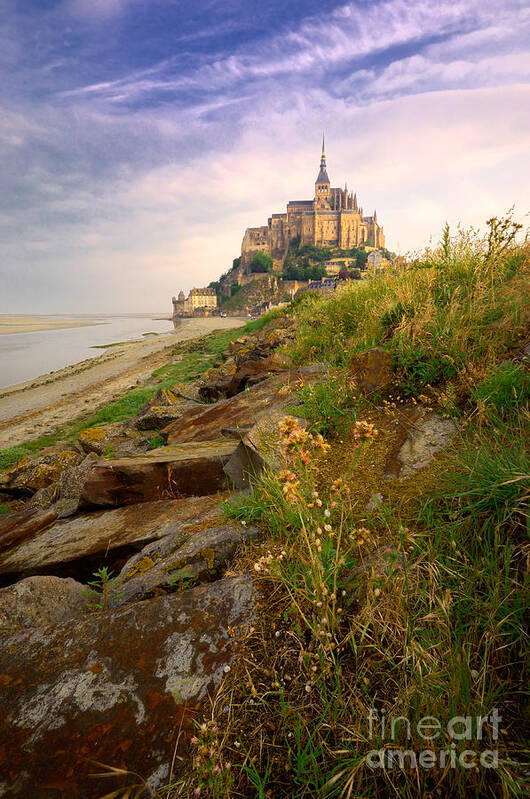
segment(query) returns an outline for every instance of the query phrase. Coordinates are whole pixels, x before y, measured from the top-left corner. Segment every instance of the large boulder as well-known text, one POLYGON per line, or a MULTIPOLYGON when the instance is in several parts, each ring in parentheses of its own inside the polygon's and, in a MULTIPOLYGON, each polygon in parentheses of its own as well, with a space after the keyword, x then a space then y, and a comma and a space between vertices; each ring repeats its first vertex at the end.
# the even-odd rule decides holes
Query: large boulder
POLYGON ((266 357, 245 359, 235 368, 228 369, 224 367, 218 370, 213 370, 199 390, 199 396, 204 400, 209 402, 232 397, 244 390, 248 386, 253 386, 274 374, 285 372, 288 366, 287 360, 275 353, 266 357))
POLYGON ((0 476, 0 488, 15 494, 21 494, 29 496, 56 483, 63 472, 77 465, 82 459, 82 455, 72 450, 63 450, 62 452, 45 455, 34 460, 27 455, 22 458, 0 476))
POLYGON ((235 443, 227 438, 217 440, 157 448, 143 456, 99 461, 93 465, 82 487, 81 500, 85 506, 109 507, 160 499, 208 495, 224 490, 229 486, 223 467, 235 450, 235 443))
POLYGON ((0 590, 0 635, 26 628, 40 627, 68 620, 85 611, 87 606, 86 586, 70 578, 63 579, 55 576, 33 576, 22 580, 13 585, 0 590))
POLYGON ((28 509, 35 511, 43 511, 51 507, 60 519, 76 514, 80 506, 82 487, 95 462, 97 462, 97 456, 92 453, 87 455, 76 465, 64 470, 56 483, 38 491, 27 504, 28 509))
POLYGON ((101 771, 94 762, 139 773, 147 778, 154 789, 166 783, 176 743, 186 738, 186 718, 208 694, 214 694, 234 654, 234 644, 242 625, 252 620, 254 590, 250 576, 238 576, 175 594, 116 609, 89 614, 67 622, 9 636, 3 643, 0 655, 0 796, 40 799, 94 799, 123 785, 123 776, 102 781, 88 778, 90 773, 101 771))
POLYGON ((181 405, 165 406, 159 406, 153 405, 133 419, 130 424, 135 427, 138 431, 151 431, 160 430, 172 422, 178 420, 187 409, 196 405, 184 399, 181 405))
POLYGON ((28 518, 22 517, 19 526, 14 525, 3 534, 0 527, 0 573, 38 572, 43 569, 97 556, 112 561, 112 552, 127 547, 145 544, 158 538, 181 535, 184 539, 212 517, 219 517, 218 499, 211 497, 192 497, 178 500, 163 500, 141 503, 111 510, 95 512, 56 522, 57 516, 52 513, 35 515, 28 518))
POLYGON ((221 571, 233 557, 236 550, 240 544, 254 540, 260 535, 260 529, 213 519, 208 524, 199 525, 200 529, 190 534, 185 531, 162 538, 149 544, 139 553, 127 562, 112 587, 111 600, 113 606, 141 600, 210 580, 220 575, 221 571))

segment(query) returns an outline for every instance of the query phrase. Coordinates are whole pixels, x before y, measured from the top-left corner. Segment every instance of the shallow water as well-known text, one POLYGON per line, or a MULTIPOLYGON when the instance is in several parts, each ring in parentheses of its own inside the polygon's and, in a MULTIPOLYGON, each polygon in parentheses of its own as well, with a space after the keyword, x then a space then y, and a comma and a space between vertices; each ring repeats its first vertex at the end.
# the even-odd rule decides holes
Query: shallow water
POLYGON ((0 335, 0 388, 23 382, 101 354, 102 350, 91 348, 97 345, 107 345, 117 342, 142 339, 142 334, 150 332, 169 333, 174 329, 171 320, 158 320, 144 317, 126 316, 93 318, 97 324, 83 327, 0 335))

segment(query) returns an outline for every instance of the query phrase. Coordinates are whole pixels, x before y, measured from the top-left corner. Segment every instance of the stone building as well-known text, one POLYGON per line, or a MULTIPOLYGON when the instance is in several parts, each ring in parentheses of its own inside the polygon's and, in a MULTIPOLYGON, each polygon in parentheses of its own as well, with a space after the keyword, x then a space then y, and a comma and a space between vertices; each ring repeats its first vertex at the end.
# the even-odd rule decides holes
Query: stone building
POLYGON ((215 290, 211 288, 192 288, 187 298, 182 290, 178 296, 172 298, 173 308, 173 317, 179 317, 206 316, 216 315, 218 311, 217 304, 217 296, 215 290))
POLYGON ((242 268, 248 265, 257 251, 264 251, 270 253, 274 260, 276 269, 280 269, 291 240, 300 237, 300 245, 310 244, 320 247, 335 247, 346 249, 358 246, 385 247, 385 239, 382 228, 378 223, 376 210, 372 216, 365 216, 355 194, 349 192, 346 184, 344 189, 331 186, 327 171, 325 149, 323 139, 320 169, 315 184, 314 198, 309 200, 293 200, 287 203, 286 213, 272 215, 265 226, 247 228, 242 242, 241 263, 242 268))

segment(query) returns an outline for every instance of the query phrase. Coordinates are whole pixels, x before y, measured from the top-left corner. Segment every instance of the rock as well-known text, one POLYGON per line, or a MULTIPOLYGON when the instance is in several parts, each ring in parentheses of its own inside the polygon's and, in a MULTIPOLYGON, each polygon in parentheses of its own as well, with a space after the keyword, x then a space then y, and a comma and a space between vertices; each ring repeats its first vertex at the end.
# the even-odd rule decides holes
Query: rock
POLYGON ((123 456, 148 450, 149 446, 148 437, 140 434, 138 430, 132 429, 125 423, 115 423, 105 426, 88 428, 79 434, 78 439, 80 445, 86 453, 94 453, 101 456, 106 455, 123 456))
POLYGON ((85 611, 87 603, 86 594, 86 586, 70 578, 64 579, 52 576, 33 576, 22 580, 13 585, 0 590, 0 634, 26 628, 40 627, 68 620, 85 611))
POLYGON ((58 453, 49 454, 34 460, 28 456, 24 456, 16 464, 5 471, 0 477, 0 487, 12 493, 19 493, 30 496, 39 490, 50 486, 56 482, 64 471, 78 464, 83 459, 80 454, 71 450, 65 450, 58 453))
POLYGON ((434 413, 423 414, 414 425, 400 449, 397 458, 401 466, 399 474, 401 478, 409 476, 429 464, 435 454, 445 447, 452 439, 457 431, 455 424, 449 419, 445 419, 434 413))
POLYGON ((366 506, 366 510, 371 511, 376 509, 381 506, 384 500, 383 494, 379 492, 375 492, 370 498, 366 506))
POLYGON ((42 531, 54 523, 57 518, 57 512, 51 511, 35 513, 26 509, 19 512, 8 514, 4 517, 0 517, 0 552, 3 552, 13 547, 17 547, 27 539, 42 531))
POLYGON ((165 536, 190 535, 196 528, 196 524, 204 524, 206 519, 219 514, 218 499, 211 497, 194 497, 183 499, 140 503, 108 511, 99 511, 58 522, 54 525, 55 515, 33 517, 33 529, 26 534, 19 531, 19 538, 3 548, 1 536, 0 573, 17 573, 36 571, 92 556, 105 557, 107 553, 126 546, 141 545, 165 536))
MULTIPOLYGON (((75 514, 79 509, 81 502, 81 494, 83 486, 94 465, 97 461, 95 454, 91 453, 84 458, 79 464, 63 472, 54 488, 52 496, 42 496, 42 503, 51 500, 53 503, 53 507, 59 518, 64 518, 75 514)), ((34 496, 33 501, 37 498, 34 496)))
POLYGON ((275 353, 267 357, 243 359, 236 369, 227 369, 226 366, 209 375, 206 383, 200 387, 199 394, 202 399, 208 402, 216 401, 222 398, 230 398, 241 392, 248 386, 255 385, 273 374, 285 372, 288 365, 286 360, 275 353))
POLYGON ((168 407, 179 404, 179 396, 176 390, 172 388, 161 388, 156 393, 146 404, 142 409, 141 413, 145 411, 150 407, 156 406, 157 407, 168 407))
POLYGON ((323 365, 318 364, 310 367, 305 367, 268 378, 244 393, 228 399, 220 400, 210 405, 199 406, 187 412, 177 421, 163 429, 163 433, 167 435, 168 443, 173 444, 192 441, 206 441, 217 438, 221 429, 232 428, 247 429, 263 420, 273 412, 281 410, 295 401, 294 390, 297 383, 302 380, 307 383, 313 382, 321 376, 325 368, 323 365))
POLYGON ((198 389, 198 397, 202 402, 211 403, 230 396, 228 393, 231 385, 235 368, 231 371, 228 367, 224 366, 220 368, 211 370, 204 376, 201 384, 198 389))
MULTIPOLYGON (((233 484, 243 489, 248 488, 253 480, 258 477, 265 465, 270 469, 279 468, 278 450, 280 437, 278 426, 285 416, 284 410, 272 409, 266 416, 246 431, 242 431, 241 439, 234 453, 225 466, 225 471, 233 484)), ((302 428, 307 424, 306 420, 296 419, 302 428)))
POLYGON ((252 621, 254 589, 250 576, 238 576, 175 594, 112 610, 93 613, 66 622, 9 636, 4 642, 0 654, 0 738, 1 744, 0 777, 1 795, 37 799, 93 799, 124 785, 120 779, 91 780, 88 775, 99 770, 93 761, 140 773, 157 789, 167 780, 176 742, 185 736, 186 720, 208 694, 213 695, 234 655, 234 643, 242 626, 252 621))
POLYGON ((365 393, 369 394, 381 391, 390 385, 393 377, 392 364, 392 354, 380 347, 376 347, 361 354, 354 355, 351 362, 350 367, 351 372, 360 390, 365 393))
POLYGON ((285 372, 288 365, 287 360, 275 353, 267 358, 245 360, 237 369, 230 382, 228 389, 227 397, 234 396, 249 386, 255 385, 273 374, 285 372))
POLYGON ((148 431, 159 430, 180 418, 184 412, 190 408, 195 408, 197 404, 189 400, 182 399, 172 405, 151 405, 135 417, 130 423, 136 430, 143 431, 148 431))
POLYGON ((84 430, 78 435, 78 441, 84 452, 88 454, 92 452, 98 455, 103 455, 118 439, 122 438, 124 429, 122 423, 109 424, 111 425, 90 427, 84 430))
POLYGON ((219 523, 219 519, 210 519, 211 526, 201 525, 201 529, 191 535, 184 530, 179 533, 167 536, 150 544, 126 563, 112 588, 112 606, 146 599, 152 596, 171 591, 219 576, 220 572, 232 558, 238 546, 242 543, 256 539, 261 534, 257 527, 245 527, 240 524, 230 523, 219 523))
POLYGON ((223 468, 235 449, 234 441, 225 439, 158 448, 138 457, 98 461, 89 472, 82 488, 81 500, 85 506, 117 506, 165 498, 175 498, 185 496, 201 496, 225 490, 227 486, 227 478, 223 468))

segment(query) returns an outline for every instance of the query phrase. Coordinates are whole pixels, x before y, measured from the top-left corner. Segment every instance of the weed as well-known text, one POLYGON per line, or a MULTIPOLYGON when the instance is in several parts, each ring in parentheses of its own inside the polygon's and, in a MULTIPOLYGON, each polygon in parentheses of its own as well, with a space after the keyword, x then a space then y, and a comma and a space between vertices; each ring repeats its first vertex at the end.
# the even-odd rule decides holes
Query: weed
MULTIPOLYGON (((87 599, 87 607, 93 611, 103 611, 108 609, 110 605, 111 589, 118 578, 117 576, 113 577, 107 567, 100 567, 93 575, 94 579, 88 582, 90 589, 84 592, 87 599)), ((112 598, 115 599, 122 595, 120 593, 113 594, 112 598)))
POLYGON ((327 435, 333 433, 344 433, 356 418, 357 410, 360 404, 355 395, 356 385, 346 371, 335 370, 312 385, 305 385, 299 388, 297 392, 298 403, 289 410, 302 418, 307 419, 312 430, 327 435))
POLYGON ((160 434, 155 435, 149 438, 149 450, 157 449, 157 448, 165 446, 167 442, 166 441, 165 437, 160 434))
POLYGON ((193 797, 206 796, 212 799, 223 799, 228 796, 232 779, 231 763, 223 760, 219 740, 220 731, 216 723, 212 721, 197 724, 196 734, 190 739, 194 748, 193 761, 195 787, 193 791, 193 797))

